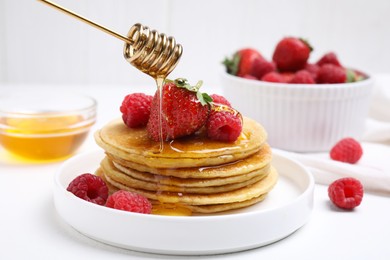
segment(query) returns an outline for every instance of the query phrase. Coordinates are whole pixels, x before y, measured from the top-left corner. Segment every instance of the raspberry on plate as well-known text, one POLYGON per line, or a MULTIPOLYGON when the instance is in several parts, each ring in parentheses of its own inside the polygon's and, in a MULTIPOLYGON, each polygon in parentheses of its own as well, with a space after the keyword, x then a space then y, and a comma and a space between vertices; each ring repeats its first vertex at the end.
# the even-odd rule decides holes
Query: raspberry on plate
POLYGON ((108 188, 106 184, 100 177, 90 173, 85 173, 78 176, 69 183, 67 190, 75 195, 80 198, 93 203, 100 205, 105 205, 108 195, 108 188))
POLYGON ((126 96, 124 99, 120 108, 120 110, 122 113, 122 118, 124 122, 129 128, 145 127, 149 119, 152 100, 154 98, 150 95, 148 95, 141 93, 134 93, 126 96))
POLYGON ((235 110, 231 108, 227 111, 226 107, 222 107, 214 106, 214 110, 210 114, 208 119, 206 123, 207 134, 210 139, 226 142, 233 142, 237 140, 241 133, 242 129, 242 119, 240 114, 235 110))
POLYGON ((213 94, 209 96, 213 99, 213 103, 216 104, 227 105, 225 106, 231 107, 231 105, 229 101, 224 97, 220 95, 216 94, 213 94))
POLYGON ((331 159, 342 162, 350 163, 353 164, 357 162, 361 157, 363 153, 363 152, 362 148, 359 142, 352 138, 345 138, 341 140, 331 149, 330 154, 331 159))
POLYGON ((335 181, 329 185, 328 190, 328 195, 331 201, 338 207, 344 209, 352 209, 360 205, 363 197, 364 191, 363 186, 360 181, 356 179, 351 177, 342 178, 335 181))
POLYGON ((116 209, 121 210, 138 213, 149 214, 150 214, 152 209, 152 205, 149 200, 145 197, 137 193, 127 191, 123 190, 119 190, 108 197, 106 205, 108 207, 116 209))

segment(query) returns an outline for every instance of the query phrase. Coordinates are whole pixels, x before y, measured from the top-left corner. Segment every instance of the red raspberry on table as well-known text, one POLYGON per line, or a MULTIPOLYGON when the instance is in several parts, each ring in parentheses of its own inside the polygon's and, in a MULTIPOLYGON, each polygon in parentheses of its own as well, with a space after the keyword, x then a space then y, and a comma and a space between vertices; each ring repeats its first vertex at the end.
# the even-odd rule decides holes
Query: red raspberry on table
POLYGON ((327 53, 318 60, 316 64, 319 66, 322 66, 326 64, 331 64, 335 65, 339 67, 343 67, 339 61, 337 56, 334 52, 331 52, 327 53))
POLYGON ((364 191, 363 186, 360 181, 354 178, 349 177, 345 178, 342 178, 335 181, 329 185, 328 190, 328 195, 331 201, 338 207, 344 209, 352 209, 360 205, 363 197, 364 191))
POLYGON ((318 83, 323 84, 328 83, 332 84, 339 83, 345 83, 347 79, 347 76, 346 71, 344 68, 331 64, 326 64, 322 66, 321 66, 318 73, 317 80, 318 83))
POLYGON ((106 204, 107 207, 126 211, 146 214, 150 214, 152 209, 152 205, 149 200, 145 197, 137 193, 127 191, 123 190, 119 190, 108 197, 106 204))
POLYGON ((89 173, 85 173, 80 175, 71 181, 67 188, 67 190, 75 195, 80 198, 93 203, 100 205, 105 205, 108 195, 108 188, 106 184, 100 177, 89 173))
POLYGON ((293 77, 289 82, 289 83, 298 84, 315 84, 315 82, 311 73, 305 70, 301 70, 297 72, 296 72, 293 77))
POLYGON ((363 153, 362 147, 361 146, 359 142, 352 138, 344 138, 335 144, 335 146, 331 149, 330 154, 331 159, 342 162, 350 163, 353 164, 357 162, 361 157, 363 153))
POLYGON ((120 108, 120 110, 122 113, 122 118, 124 122, 129 128, 145 127, 149 119, 152 100, 154 98, 150 95, 148 95, 141 93, 134 93, 126 96, 124 99, 120 108))
POLYGON ((276 64, 272 61, 267 61, 266 59, 262 58, 258 58, 253 61, 253 63, 251 73, 251 75, 257 78, 258 79, 260 79, 266 74, 273 71, 276 71, 276 64))
POLYGON ((262 81, 270 82, 281 83, 285 82, 285 80, 284 78, 280 73, 276 72, 271 72, 269 73, 268 73, 261 78, 262 81))
POLYGON ((287 71, 294 72, 304 68, 305 64, 306 64, 309 57, 310 53, 313 49, 308 42, 300 38, 292 37, 285 37, 278 43, 274 51, 272 59, 276 64, 279 71, 287 71))
POLYGON ((210 139, 219 141, 228 142, 233 142, 237 140, 241 133, 242 129, 242 118, 239 112, 232 108, 226 109, 226 106, 214 106, 213 110, 210 114, 206 124, 207 135, 210 139))
POLYGON ((216 104, 227 105, 225 106, 231 107, 231 103, 224 97, 220 95, 216 94, 211 94, 213 95, 210 95, 213 100, 213 103, 216 104))

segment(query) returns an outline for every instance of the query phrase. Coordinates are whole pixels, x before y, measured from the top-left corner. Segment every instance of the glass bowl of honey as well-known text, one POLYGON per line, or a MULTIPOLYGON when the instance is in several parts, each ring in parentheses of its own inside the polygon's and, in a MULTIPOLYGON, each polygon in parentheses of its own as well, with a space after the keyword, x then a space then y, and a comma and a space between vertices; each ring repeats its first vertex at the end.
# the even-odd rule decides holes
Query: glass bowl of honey
POLYGON ((82 144, 88 135, 90 128, 95 124, 97 102, 90 97, 72 93, 31 93, 24 92, 22 93, 12 93, 0 95, 0 144, 8 153, 21 160, 41 162, 63 160, 75 153, 82 144))

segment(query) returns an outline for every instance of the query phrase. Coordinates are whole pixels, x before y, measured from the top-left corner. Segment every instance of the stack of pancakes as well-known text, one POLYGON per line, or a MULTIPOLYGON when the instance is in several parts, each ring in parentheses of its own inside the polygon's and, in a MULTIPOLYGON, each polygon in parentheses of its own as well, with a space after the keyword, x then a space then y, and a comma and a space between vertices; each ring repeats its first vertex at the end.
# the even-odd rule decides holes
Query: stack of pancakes
POLYGON ((98 145, 105 150, 106 155, 96 173, 105 179, 112 191, 120 189, 139 193, 151 200, 154 205, 163 204, 170 204, 181 205, 196 213, 212 213, 245 207, 263 200, 276 183, 278 174, 271 165, 271 151, 266 141, 266 133, 262 126, 250 118, 243 118, 243 130, 238 140, 232 143, 228 143, 210 140, 201 131, 195 135, 166 142, 162 145, 149 139, 145 128, 129 128, 119 119, 112 121, 95 133, 95 139, 98 145))

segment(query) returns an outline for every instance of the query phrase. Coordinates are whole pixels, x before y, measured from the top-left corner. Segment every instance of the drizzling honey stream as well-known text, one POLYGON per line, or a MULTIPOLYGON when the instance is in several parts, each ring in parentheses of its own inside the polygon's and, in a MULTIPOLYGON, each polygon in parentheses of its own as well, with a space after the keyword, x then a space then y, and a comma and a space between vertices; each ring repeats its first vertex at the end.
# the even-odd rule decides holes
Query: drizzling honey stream
MULTIPOLYGON (((162 88, 164 80, 174 69, 178 63, 183 51, 182 45, 176 43, 175 39, 157 31, 149 28, 138 23, 131 27, 126 37, 67 9, 53 2, 45 0, 38 0, 60 11, 88 24, 117 38, 125 42, 123 52, 125 59, 136 68, 154 78, 156 82, 158 92, 160 96, 160 108, 162 108, 162 88)), ((162 128, 161 115, 160 116, 160 153, 163 149, 162 128)))
MULTIPOLYGON (((162 89, 164 81, 168 75, 172 72, 178 63, 183 51, 182 45, 176 43, 175 39, 157 31, 149 28, 138 23, 131 27, 126 37, 92 21, 69 10, 50 1, 44 0, 38 0, 60 11, 86 23, 119 39, 124 41, 123 55, 126 60, 137 69, 152 77, 156 82, 158 94, 160 95, 160 111, 162 111, 162 89)), ((167 206, 164 201, 160 201, 159 205, 155 205, 155 214, 174 214, 190 215, 189 210, 179 205, 167 206)), ((162 133, 162 117, 160 112, 159 118, 160 130, 160 154, 164 149, 164 143, 162 133)))

